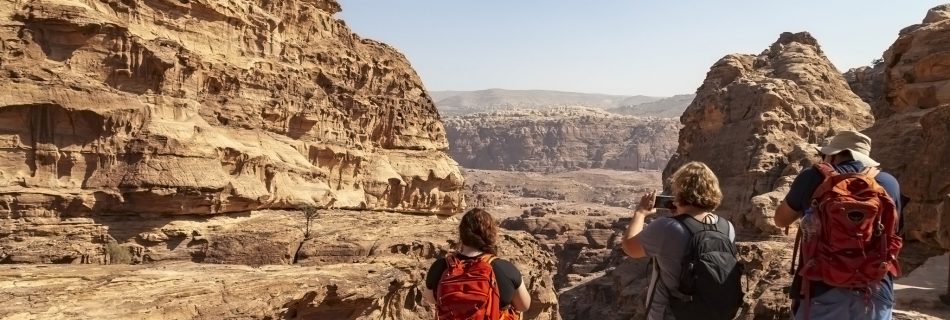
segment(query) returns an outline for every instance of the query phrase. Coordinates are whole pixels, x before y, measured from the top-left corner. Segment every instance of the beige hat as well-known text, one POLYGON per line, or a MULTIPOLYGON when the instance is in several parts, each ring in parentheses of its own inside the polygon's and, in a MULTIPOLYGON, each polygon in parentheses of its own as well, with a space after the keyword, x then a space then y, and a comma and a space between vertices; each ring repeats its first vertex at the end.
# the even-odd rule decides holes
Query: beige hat
POLYGON ((843 131, 835 136, 824 146, 819 149, 819 152, 826 155, 835 155, 845 150, 849 150, 853 158, 868 167, 875 167, 881 164, 874 160, 869 156, 871 149, 871 139, 867 136, 859 132, 853 131, 843 131))

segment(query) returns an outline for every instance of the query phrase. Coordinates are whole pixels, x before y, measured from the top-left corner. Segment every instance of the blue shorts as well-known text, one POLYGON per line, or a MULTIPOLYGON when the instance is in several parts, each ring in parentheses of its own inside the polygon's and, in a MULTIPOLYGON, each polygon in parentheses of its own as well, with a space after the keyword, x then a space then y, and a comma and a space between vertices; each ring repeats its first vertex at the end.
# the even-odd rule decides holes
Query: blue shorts
MULTIPOLYGON (((889 281, 882 281, 882 285, 876 289, 868 296, 866 292, 843 288, 834 288, 827 291, 818 296, 811 297, 810 310, 810 319, 817 320, 891 320, 894 303, 893 283, 889 281)), ((800 301, 801 303, 796 311, 795 319, 806 319, 804 301, 800 301)))

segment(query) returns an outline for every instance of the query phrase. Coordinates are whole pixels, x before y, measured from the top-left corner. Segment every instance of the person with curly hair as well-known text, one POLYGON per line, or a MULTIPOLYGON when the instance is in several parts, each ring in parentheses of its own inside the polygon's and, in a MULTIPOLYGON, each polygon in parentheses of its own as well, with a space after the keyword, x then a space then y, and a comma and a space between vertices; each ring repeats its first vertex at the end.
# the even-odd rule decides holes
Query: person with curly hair
POLYGON ((656 190, 642 196, 631 221, 623 237, 622 248, 627 255, 634 258, 647 257, 654 258, 654 270, 650 283, 647 301, 647 319, 652 320, 674 319, 674 314, 670 307, 671 301, 679 288, 682 263, 688 252, 692 235, 689 224, 718 231, 729 237, 729 242, 735 242, 735 229, 731 222, 712 213, 720 205, 723 196, 716 176, 708 166, 700 162, 690 162, 678 169, 669 179, 673 200, 671 209, 673 216, 657 218, 644 228, 646 218, 655 213, 656 190))
POLYGON ((511 262, 497 257, 498 233, 499 228, 492 215, 483 209, 475 208, 464 214, 458 227, 459 239, 459 248, 445 257, 437 259, 430 267, 426 276, 426 287, 423 293, 425 300, 437 306, 437 319, 518 319, 518 313, 528 310, 531 300, 521 273, 511 262))

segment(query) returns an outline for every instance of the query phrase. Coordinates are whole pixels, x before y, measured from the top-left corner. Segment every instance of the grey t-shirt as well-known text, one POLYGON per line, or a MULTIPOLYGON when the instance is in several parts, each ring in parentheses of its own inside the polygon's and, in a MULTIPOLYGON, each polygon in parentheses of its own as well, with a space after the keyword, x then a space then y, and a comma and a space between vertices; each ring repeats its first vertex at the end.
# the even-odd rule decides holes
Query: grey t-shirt
MULTIPOLYGON (((657 275, 654 271, 651 277, 649 290, 653 290, 653 286, 659 286, 655 291, 651 308, 647 320, 664 320, 668 303, 668 288, 678 288, 681 265, 681 261, 686 252, 690 236, 688 230, 672 217, 665 217, 654 220, 650 223, 636 236, 648 257, 655 257, 659 265, 661 282, 657 282, 657 275)), ((735 236, 734 227, 730 221, 728 233, 730 239, 734 242, 735 236)), ((715 216, 717 220, 720 218, 715 216)))

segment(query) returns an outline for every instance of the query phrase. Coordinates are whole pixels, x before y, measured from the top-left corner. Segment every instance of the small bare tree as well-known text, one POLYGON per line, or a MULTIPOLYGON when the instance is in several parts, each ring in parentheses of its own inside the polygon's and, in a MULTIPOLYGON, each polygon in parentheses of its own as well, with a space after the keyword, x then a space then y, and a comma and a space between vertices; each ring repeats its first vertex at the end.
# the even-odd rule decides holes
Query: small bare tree
POLYGON ((311 237, 311 231, 313 222, 319 217, 319 208, 312 206, 304 207, 302 211, 306 220, 304 235, 304 240, 309 240, 311 237))

